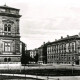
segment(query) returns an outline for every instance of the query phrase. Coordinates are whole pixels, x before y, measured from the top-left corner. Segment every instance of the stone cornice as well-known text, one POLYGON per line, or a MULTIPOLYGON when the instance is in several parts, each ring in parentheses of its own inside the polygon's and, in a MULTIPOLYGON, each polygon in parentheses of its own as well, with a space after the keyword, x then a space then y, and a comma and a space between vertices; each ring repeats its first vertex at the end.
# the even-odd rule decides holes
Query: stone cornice
POLYGON ((11 17, 20 18, 22 16, 20 15, 13 14, 5 13, 0 13, 0 16, 6 16, 11 17))
POLYGON ((12 23, 13 24, 15 22, 9 19, 5 19, 7 20, 2 20, 2 22, 12 23))
POLYGON ((0 6, 0 8, 4 9, 8 9, 17 10, 19 11, 21 9, 18 9, 11 7, 4 5, 5 6, 0 6))

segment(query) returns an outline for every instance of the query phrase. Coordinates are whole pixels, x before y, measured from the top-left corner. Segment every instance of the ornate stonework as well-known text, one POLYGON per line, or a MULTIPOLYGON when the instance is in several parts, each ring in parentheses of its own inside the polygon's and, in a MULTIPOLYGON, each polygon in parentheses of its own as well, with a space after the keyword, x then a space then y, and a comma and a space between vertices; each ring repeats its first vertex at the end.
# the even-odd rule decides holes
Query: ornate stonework
POLYGON ((19 25, 19 17, 20 19, 21 15, 19 15, 19 9, 17 9, 5 6, 0 6, 0 62, 19 62, 20 60, 21 53, 20 52, 20 40, 19 25))

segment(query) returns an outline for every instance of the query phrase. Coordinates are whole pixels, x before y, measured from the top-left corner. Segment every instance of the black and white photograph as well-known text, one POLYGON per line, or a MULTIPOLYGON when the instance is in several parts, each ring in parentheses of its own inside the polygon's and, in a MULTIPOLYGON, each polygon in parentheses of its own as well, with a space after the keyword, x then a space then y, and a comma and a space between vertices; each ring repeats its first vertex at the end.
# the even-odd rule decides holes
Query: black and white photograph
POLYGON ((80 0, 0 0, 0 80, 80 80, 80 0))

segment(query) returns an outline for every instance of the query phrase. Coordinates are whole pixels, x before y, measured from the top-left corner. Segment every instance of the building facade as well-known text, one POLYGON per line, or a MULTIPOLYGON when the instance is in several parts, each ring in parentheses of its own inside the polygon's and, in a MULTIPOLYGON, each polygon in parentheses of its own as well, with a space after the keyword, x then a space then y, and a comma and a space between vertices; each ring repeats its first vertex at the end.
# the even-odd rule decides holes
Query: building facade
POLYGON ((30 50, 30 57, 33 58, 34 58, 34 51, 32 50, 30 50))
POLYGON ((75 64, 79 64, 80 50, 80 34, 78 35, 70 36, 66 35, 68 36, 64 38, 62 36, 61 39, 55 41, 51 43, 47 46, 47 63, 50 64, 56 63, 61 64, 59 63, 64 64, 73 64, 71 65, 75 64))
POLYGON ((47 46, 50 42, 45 43, 45 41, 42 46, 38 48, 38 63, 47 64, 47 46))
POLYGON ((30 63, 37 63, 37 60, 36 60, 38 52, 38 49, 37 48, 32 50, 27 50, 27 54, 25 55, 28 55, 30 57, 29 62, 30 63))
POLYGON ((20 19, 21 15, 19 15, 19 9, 14 8, 6 6, 5 4, 4 6, 0 6, 0 62, 20 62, 21 55, 20 50, 20 40, 19 25, 19 17, 20 19))
POLYGON ((43 64, 43 47, 42 46, 38 48, 38 64, 43 64))
POLYGON ((34 50, 30 50, 30 57, 33 58, 35 57, 38 51, 36 50, 38 49, 32 49, 34 50))

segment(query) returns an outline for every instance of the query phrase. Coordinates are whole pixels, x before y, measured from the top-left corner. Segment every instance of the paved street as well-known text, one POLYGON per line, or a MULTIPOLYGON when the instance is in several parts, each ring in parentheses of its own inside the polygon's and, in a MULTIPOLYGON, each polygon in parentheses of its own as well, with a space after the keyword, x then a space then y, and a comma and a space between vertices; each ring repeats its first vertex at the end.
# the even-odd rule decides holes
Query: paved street
MULTIPOLYGON (((58 76, 54 77, 48 76, 40 76, 32 75, 18 74, 4 74, 0 73, 0 75, 13 76, 24 77, 28 78, 26 77, 37 78, 47 80, 80 80, 80 76, 58 76)), ((73 66, 69 65, 52 65, 54 66, 48 65, 49 66, 43 65, 45 66, 38 66, 32 67, 28 66, 30 67, 26 66, 25 65, 25 69, 31 69, 44 68, 73 68, 80 69, 80 66, 78 65, 73 66)), ((24 69, 24 66, 21 66, 21 64, 0 64, 0 69, 4 69, 3 70, 7 69, 11 69, 14 70, 12 69, 17 70, 24 69)))

